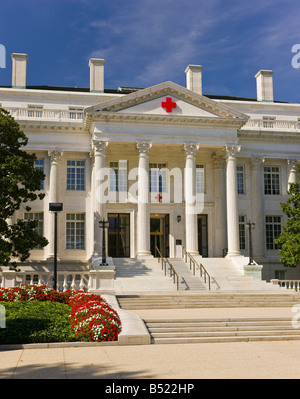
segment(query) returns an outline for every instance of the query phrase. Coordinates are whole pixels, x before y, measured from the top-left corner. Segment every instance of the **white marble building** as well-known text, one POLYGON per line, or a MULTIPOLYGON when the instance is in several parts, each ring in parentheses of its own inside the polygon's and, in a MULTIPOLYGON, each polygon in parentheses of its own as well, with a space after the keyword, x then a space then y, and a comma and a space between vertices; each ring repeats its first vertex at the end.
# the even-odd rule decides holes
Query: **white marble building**
POLYGON ((257 85, 257 99, 202 95, 202 66, 189 65, 186 70, 186 88, 168 81, 145 89, 122 87, 109 90, 104 88, 104 59, 90 59, 90 87, 85 89, 47 86, 40 87, 26 86, 27 54, 13 54, 12 87, 0 87, 0 106, 10 111, 28 137, 30 142, 25 150, 36 153, 38 160, 35 167, 42 168, 46 177, 40 188, 45 192, 45 200, 34 203, 29 214, 22 208, 16 213, 15 218, 39 218, 39 228, 50 244, 43 249, 34 249, 27 267, 47 268, 52 261, 54 250, 53 239, 54 219, 49 210, 49 202, 63 202, 63 211, 58 216, 58 252, 60 268, 89 268, 92 257, 102 253, 102 241, 99 220, 108 219, 111 224, 107 232, 108 255, 112 257, 144 257, 153 254, 155 245, 168 257, 178 257, 181 244, 189 251, 207 257, 249 255, 249 248, 247 222, 255 223, 253 234, 253 255, 256 262, 263 265, 263 279, 299 277, 298 269, 288 270, 278 262, 279 256, 274 241, 285 221, 280 204, 286 200, 288 184, 296 180, 296 165, 300 158, 300 104, 273 101, 273 71, 260 70, 252 79, 257 85))

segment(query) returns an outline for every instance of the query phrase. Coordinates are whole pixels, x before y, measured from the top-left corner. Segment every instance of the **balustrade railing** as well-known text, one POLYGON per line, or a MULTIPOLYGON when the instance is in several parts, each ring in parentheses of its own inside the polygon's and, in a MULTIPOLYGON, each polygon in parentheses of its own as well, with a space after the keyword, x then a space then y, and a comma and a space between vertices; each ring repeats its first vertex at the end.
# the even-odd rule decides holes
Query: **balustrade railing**
POLYGON ((247 123, 243 126, 242 130, 249 128, 260 129, 274 129, 293 130, 300 130, 300 121, 280 120, 275 120, 269 121, 271 120, 255 119, 249 119, 247 123))
POLYGON ((280 287, 284 287, 287 289, 291 289, 296 291, 300 291, 300 280, 285 280, 273 279, 272 278, 271 283, 275 285, 279 285, 280 287))
POLYGON ((48 109, 44 108, 34 109, 29 108, 9 107, 4 108, 16 119, 29 120, 41 120, 39 119, 51 120, 76 122, 82 122, 83 116, 83 111, 66 110, 48 109))

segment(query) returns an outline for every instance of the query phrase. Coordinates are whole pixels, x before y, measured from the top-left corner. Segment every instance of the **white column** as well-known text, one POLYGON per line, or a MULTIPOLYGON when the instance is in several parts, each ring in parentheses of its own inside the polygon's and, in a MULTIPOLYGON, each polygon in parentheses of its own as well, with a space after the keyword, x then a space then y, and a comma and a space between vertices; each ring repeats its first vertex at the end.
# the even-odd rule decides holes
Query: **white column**
POLYGON ((105 212, 105 197, 104 193, 105 167, 105 158, 106 148, 109 142, 98 140, 93 140, 92 144, 92 148, 94 157, 94 169, 92 174, 93 178, 92 187, 92 192, 94 215, 94 248, 93 255, 99 256, 102 255, 102 231, 99 225, 99 221, 103 219, 105 212))
MULTIPOLYGON (((62 151, 53 150, 55 151, 49 151, 48 154, 50 158, 50 166, 49 189, 49 203, 54 203, 59 202, 59 179, 60 159, 62 155, 62 151)), ((45 217, 45 222, 46 229, 48 226, 48 231, 47 238, 49 243, 45 250, 47 251, 47 257, 54 257, 54 215, 48 212, 48 217, 45 217)), ((59 226, 58 229, 59 232, 59 226)))
POLYGON ((289 186, 292 182, 293 183, 297 182, 297 170, 298 160, 296 159, 290 159, 288 160, 287 161, 288 179, 288 183, 287 190, 289 190, 289 186))
POLYGON ((225 165, 225 159, 224 154, 218 154, 214 153, 212 156, 213 160, 214 170, 214 216, 215 223, 214 234, 214 257, 220 257, 224 256, 223 252, 227 247, 227 217, 225 209, 226 209, 226 188, 225 165))
POLYGON ((263 181, 262 166, 264 162, 264 158, 253 157, 251 160, 251 222, 255 224, 254 229, 252 235, 253 251, 254 261, 264 257, 265 246, 264 233, 264 211, 263 188, 263 181))
POLYGON ((150 223, 149 200, 149 151, 152 145, 151 143, 147 142, 141 142, 137 144, 137 149, 139 154, 138 175, 138 201, 137 224, 137 256, 140 257, 151 256, 150 247, 150 223))
POLYGON ((233 145, 231 146, 226 146, 227 165, 226 166, 226 189, 227 211, 227 225, 228 247, 228 251, 227 256, 233 256, 240 255, 239 238, 238 206, 237 189, 237 168, 236 155, 240 150, 240 146, 233 145))
POLYGON ((185 156, 185 166, 184 183, 185 205, 185 213, 186 235, 186 250, 192 254, 197 255, 199 254, 198 249, 198 239, 197 218, 196 195, 196 152, 199 148, 199 146, 194 144, 184 144, 185 156))

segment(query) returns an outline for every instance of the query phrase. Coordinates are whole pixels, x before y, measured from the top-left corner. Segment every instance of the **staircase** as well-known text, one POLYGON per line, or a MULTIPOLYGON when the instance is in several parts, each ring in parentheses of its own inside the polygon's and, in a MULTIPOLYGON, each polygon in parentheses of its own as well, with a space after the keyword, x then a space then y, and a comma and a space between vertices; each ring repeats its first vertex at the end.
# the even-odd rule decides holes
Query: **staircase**
POLYGON ((185 263, 182 259, 173 258, 169 259, 169 260, 179 277, 178 291, 206 291, 206 287, 199 277, 194 276, 185 263))
POLYGON ((137 260, 136 258, 114 258, 113 260, 116 270, 114 281, 114 286, 116 294, 149 293, 173 293, 177 288, 169 274, 165 275, 164 271, 162 270, 161 265, 156 258, 142 259, 137 260))
POLYGON ((259 341, 292 340, 300 340, 300 329, 293 328, 290 318, 250 318, 238 319, 231 318, 229 319, 208 319, 172 320, 150 319, 144 320, 151 336, 151 342, 155 344, 195 343, 232 342, 259 341))
POLYGON ((121 308, 125 310, 152 309, 182 309, 205 308, 215 308, 258 307, 291 307, 296 304, 300 304, 300 293, 289 294, 285 291, 277 294, 271 293, 220 293, 209 292, 205 293, 179 292, 164 294, 155 294, 117 295, 117 299, 121 308))

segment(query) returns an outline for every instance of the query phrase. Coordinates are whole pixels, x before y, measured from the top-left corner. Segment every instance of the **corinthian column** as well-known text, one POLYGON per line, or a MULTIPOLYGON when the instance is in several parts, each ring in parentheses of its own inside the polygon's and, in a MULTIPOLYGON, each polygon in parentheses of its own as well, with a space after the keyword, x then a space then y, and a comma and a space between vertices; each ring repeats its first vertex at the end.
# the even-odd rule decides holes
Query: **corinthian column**
POLYGON ((196 152, 199 148, 199 146, 194 144, 185 144, 184 148, 185 154, 185 176, 184 182, 185 204, 185 212, 186 234, 186 250, 192 254, 197 255, 199 254, 198 250, 197 221, 196 186, 196 152))
POLYGON ((103 219, 104 215, 105 207, 104 184, 105 172, 105 160, 106 148, 109 142, 98 140, 93 140, 92 145, 92 153, 94 157, 93 173, 92 174, 93 178, 92 185, 92 192, 94 220, 94 249, 93 254, 97 256, 102 255, 102 231, 99 225, 99 221, 103 219))
POLYGON ((226 218, 227 218, 225 210, 226 206, 226 190, 225 167, 225 159, 224 154, 218 154, 214 153, 212 156, 214 169, 214 205, 215 217, 214 246, 214 257, 220 257, 224 256, 223 252, 227 247, 227 229, 226 218))
POLYGON ((152 145, 151 143, 147 142, 140 142, 136 144, 139 155, 138 172, 138 201, 137 224, 137 256, 142 258, 151 255, 150 248, 150 223, 149 200, 149 151, 152 145))
POLYGON ((226 189, 227 211, 227 227, 228 247, 228 251, 227 256, 233 256, 240 255, 239 236, 238 204, 237 191, 237 165, 236 158, 237 154, 240 150, 240 146, 233 145, 231 146, 226 146, 226 156, 227 160, 226 169, 226 182, 227 184, 226 189))
MULTIPOLYGON (((54 203, 59 202, 59 179, 60 159, 62 155, 61 151, 54 150, 47 153, 50 158, 50 165, 49 188, 49 203, 54 203)), ((47 216, 45 222, 46 231, 48 230, 47 238, 49 242, 48 246, 46 248, 47 252, 47 257, 54 257, 54 217, 50 213, 48 219, 47 216)))
POLYGON ((252 236, 253 250, 254 261, 255 260, 264 256, 264 250, 265 246, 264 241, 264 212, 263 189, 262 170, 262 166, 265 159, 256 157, 251 159, 251 222, 255 222, 255 230, 252 236))
POLYGON ((298 160, 296 159, 289 159, 288 161, 287 159, 288 179, 288 183, 287 190, 289 190, 289 186, 292 182, 293 183, 297 182, 297 170, 298 160))

